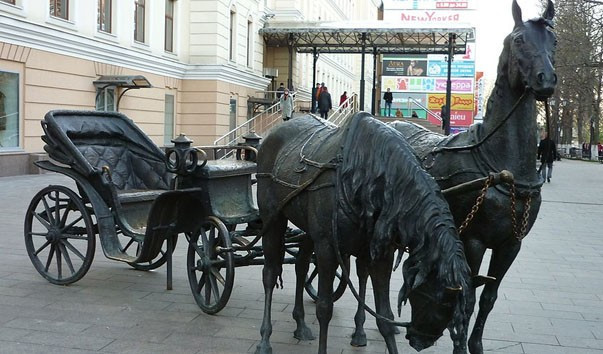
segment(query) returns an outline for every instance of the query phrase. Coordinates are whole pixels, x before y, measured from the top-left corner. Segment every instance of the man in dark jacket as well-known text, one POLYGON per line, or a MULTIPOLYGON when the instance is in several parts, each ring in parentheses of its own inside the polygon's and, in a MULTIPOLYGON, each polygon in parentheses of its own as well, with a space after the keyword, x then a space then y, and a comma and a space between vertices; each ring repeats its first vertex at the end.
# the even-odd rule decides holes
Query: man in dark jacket
POLYGON ((318 108, 320 112, 321 117, 325 119, 327 119, 328 115, 328 113, 332 108, 332 103, 331 96, 326 86, 323 86, 320 92, 320 95, 318 99, 318 108))
POLYGON ((385 108, 384 112, 385 116, 390 117, 391 115, 391 111, 393 99, 393 95, 389 88, 387 88, 387 92, 385 93, 383 98, 385 102, 385 108))
POLYGON ((553 162, 557 156, 556 146, 554 142, 548 136, 548 134, 546 134, 544 139, 541 140, 538 147, 538 154, 537 158, 541 161, 541 165, 539 171, 541 172, 543 179, 546 179, 549 184, 552 177, 553 162), (546 172, 548 167, 548 173, 546 172))

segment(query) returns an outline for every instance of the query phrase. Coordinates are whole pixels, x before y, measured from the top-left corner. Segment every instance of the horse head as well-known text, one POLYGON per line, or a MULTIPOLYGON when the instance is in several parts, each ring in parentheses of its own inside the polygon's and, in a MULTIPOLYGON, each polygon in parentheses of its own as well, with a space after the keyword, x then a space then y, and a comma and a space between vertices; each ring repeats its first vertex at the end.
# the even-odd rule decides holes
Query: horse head
POLYGON ((513 31, 504 41, 504 49, 501 58, 506 59, 501 61, 499 72, 503 69, 507 73, 511 87, 517 92, 523 92, 526 88, 530 89, 538 100, 544 100, 553 94, 557 81, 557 76, 554 69, 554 54, 557 41, 556 36, 551 30, 554 13, 554 4, 549 0, 546 9, 541 17, 523 22, 521 9, 515 0, 513 0, 512 12, 515 25, 513 31))
POLYGON ((420 351, 433 345, 438 338, 442 336, 444 330, 451 325, 455 331, 466 331, 468 320, 465 311, 473 305, 472 294, 468 288, 468 281, 470 272, 463 252, 460 248, 462 244, 457 239, 457 242, 447 242, 448 248, 455 254, 446 260, 441 260, 429 270, 425 261, 413 261, 412 254, 404 265, 404 274, 405 282, 400 292, 398 300, 398 311, 400 312, 401 304, 409 299, 411 307, 411 322, 408 324, 406 338, 415 350, 420 351))

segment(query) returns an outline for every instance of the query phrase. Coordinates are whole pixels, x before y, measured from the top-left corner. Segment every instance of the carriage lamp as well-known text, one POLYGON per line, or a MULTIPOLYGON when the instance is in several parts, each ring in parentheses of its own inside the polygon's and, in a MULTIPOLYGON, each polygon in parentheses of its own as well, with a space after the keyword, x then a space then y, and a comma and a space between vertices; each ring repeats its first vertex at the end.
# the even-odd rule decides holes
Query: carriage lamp
MULTIPOLYGON (((240 146, 248 146, 253 148, 258 149, 260 144, 260 140, 262 139, 262 136, 258 135, 255 131, 251 130, 251 131, 243 135, 244 142, 237 144, 240 146)), ((245 151, 245 156, 243 160, 256 162, 256 154, 252 151, 245 151)), ((240 159, 240 155, 241 151, 237 149, 237 159, 240 159)))
POLYGON ((176 138, 170 141, 174 143, 174 147, 167 148, 165 157, 166 159, 166 166, 168 171, 181 175, 186 175, 192 173, 197 166, 198 159, 197 150, 190 145, 194 142, 182 133, 176 138))

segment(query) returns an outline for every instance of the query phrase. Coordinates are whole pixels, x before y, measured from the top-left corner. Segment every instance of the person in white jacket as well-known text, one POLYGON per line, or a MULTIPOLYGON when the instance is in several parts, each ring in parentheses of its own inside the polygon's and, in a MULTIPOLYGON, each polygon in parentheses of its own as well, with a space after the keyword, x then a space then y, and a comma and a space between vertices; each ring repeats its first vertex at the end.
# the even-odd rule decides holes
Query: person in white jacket
POLYGON ((292 116, 293 110, 293 99, 291 95, 289 93, 289 89, 285 88, 284 93, 281 95, 280 100, 280 107, 282 111, 282 118, 284 121, 288 121, 292 116))

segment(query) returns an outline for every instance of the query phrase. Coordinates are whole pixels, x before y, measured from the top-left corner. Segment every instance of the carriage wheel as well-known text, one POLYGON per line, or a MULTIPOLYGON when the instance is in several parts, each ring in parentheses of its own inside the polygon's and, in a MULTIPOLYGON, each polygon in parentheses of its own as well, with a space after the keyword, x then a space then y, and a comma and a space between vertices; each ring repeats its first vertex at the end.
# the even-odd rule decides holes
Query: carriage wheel
POLYGON ((224 308, 228 301, 233 287, 235 266, 230 235, 226 227, 217 217, 209 216, 199 233, 186 235, 189 242, 187 258, 187 270, 189 281, 194 298, 198 305, 205 313, 214 314, 224 308))
MULTIPOLYGON (((153 270, 160 267, 167 262, 167 239, 162 245, 160 252, 154 259, 148 262, 140 263, 127 263, 131 266, 136 270, 147 271, 153 270)), ((131 254, 137 258, 142 248, 143 238, 139 239, 134 238, 124 235, 119 235, 121 247, 123 252, 131 254)), ((173 238, 173 246, 172 253, 174 252, 178 238, 176 234, 173 238)))
POLYGON ((95 234, 91 217, 83 202, 78 195, 67 187, 55 185, 51 185, 43 189, 34 196, 27 210, 24 225, 24 231, 26 250, 36 270, 52 284, 65 285, 75 282, 83 277, 89 269, 93 259, 95 250, 95 234))
MULTIPOLYGON (((310 263, 304 287, 305 287, 306 292, 314 301, 318 301, 318 269, 316 265, 316 257, 313 253, 310 263)), ((347 285, 346 281, 343 277, 340 265, 337 270, 335 275, 335 279, 333 297, 333 302, 337 301, 344 293, 346 289, 347 285)), ((350 261, 349 257, 344 259, 344 263, 349 273, 350 265, 350 261)))

